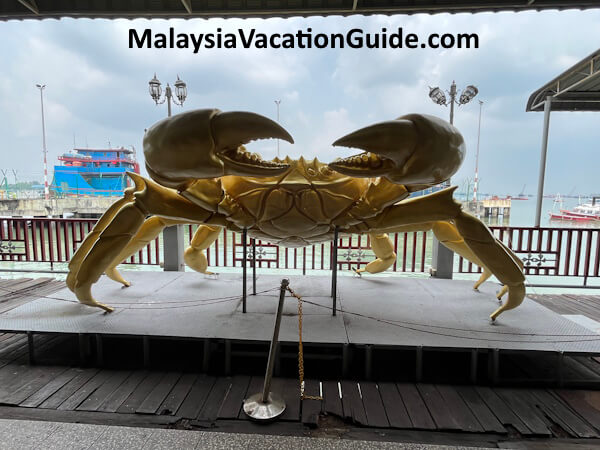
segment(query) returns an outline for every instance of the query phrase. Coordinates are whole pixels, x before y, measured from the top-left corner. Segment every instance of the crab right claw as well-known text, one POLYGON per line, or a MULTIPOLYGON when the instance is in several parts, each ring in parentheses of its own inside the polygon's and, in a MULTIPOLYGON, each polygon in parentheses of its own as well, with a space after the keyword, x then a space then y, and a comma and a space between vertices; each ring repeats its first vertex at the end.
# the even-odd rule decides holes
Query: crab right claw
POLYGON ((335 141, 332 145, 362 149, 365 153, 337 160, 329 164, 332 169, 343 174, 359 177, 383 176, 393 183, 407 185, 431 185, 438 184, 450 178, 459 168, 464 158, 465 152, 464 139, 458 130, 446 121, 433 116, 417 114, 409 114, 394 120, 382 122, 362 128, 335 141))

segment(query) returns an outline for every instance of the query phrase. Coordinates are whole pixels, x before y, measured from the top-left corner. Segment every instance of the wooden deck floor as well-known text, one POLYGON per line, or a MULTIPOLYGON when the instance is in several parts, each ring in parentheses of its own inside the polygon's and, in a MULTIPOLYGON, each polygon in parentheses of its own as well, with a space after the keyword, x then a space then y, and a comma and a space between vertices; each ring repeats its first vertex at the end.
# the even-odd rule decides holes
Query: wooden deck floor
POLYGON ((562 294, 548 295, 550 294, 536 295, 530 294, 528 297, 557 313, 562 314, 575 315, 583 315, 593 320, 600 322, 600 295, 586 295, 562 294))
MULTIPOLYGON (((520 389, 501 387, 339 380, 307 380, 305 389, 308 395, 323 395, 323 400, 299 400, 298 380, 289 378, 275 378, 271 389, 284 396, 288 407, 280 420, 317 426, 324 416, 336 417, 350 424, 375 428, 386 428, 504 434, 516 433, 522 436, 546 436, 582 438, 600 438, 600 392, 584 390, 540 389, 520 389)), ((137 370, 122 370, 46 365, 32 366, 27 364, 27 339, 24 335, 2 334, 0 339, 0 403, 5 406, 62 411, 82 411, 121 414, 170 416, 174 423, 186 421, 193 426, 217 426, 221 420, 246 421, 246 417, 241 408, 243 399, 262 389, 263 376, 244 376, 220 377, 207 374, 177 371, 137 370)), ((63 338, 46 336, 41 340, 39 349, 50 345, 63 338)))
MULTIPOLYGON (((262 432, 317 433, 354 429, 370 430, 381 438, 381 429, 389 436, 398 431, 441 434, 450 432, 460 442, 497 443, 501 441, 536 437, 584 440, 596 444, 600 438, 600 391, 590 390, 528 388, 399 382, 360 381, 347 379, 309 379, 306 383, 306 395, 322 395, 322 400, 300 400, 298 380, 291 378, 274 378, 272 390, 284 396, 288 407, 280 421, 267 427, 260 427, 262 432)), ((47 420, 83 421, 190 428, 195 427, 218 430, 245 429, 251 425, 241 408, 243 399, 261 390, 264 377, 247 375, 221 376, 182 370, 131 370, 55 365, 42 357, 42 365, 29 365, 27 335, 6 333, 0 335, 0 413, 5 417, 26 417, 47 420)), ((31 293, 51 292, 64 286, 50 279, 32 280, 0 280, 0 289, 10 287, 10 291, 22 290, 21 295, 0 292, 0 309, 9 309, 25 301, 31 293)), ((63 336, 43 335, 36 337, 36 352, 53 354, 52 349, 62 348, 69 338, 63 336)), ((600 365, 589 357, 577 363, 598 377, 600 365)), ((518 358, 509 363, 519 367, 518 358)))

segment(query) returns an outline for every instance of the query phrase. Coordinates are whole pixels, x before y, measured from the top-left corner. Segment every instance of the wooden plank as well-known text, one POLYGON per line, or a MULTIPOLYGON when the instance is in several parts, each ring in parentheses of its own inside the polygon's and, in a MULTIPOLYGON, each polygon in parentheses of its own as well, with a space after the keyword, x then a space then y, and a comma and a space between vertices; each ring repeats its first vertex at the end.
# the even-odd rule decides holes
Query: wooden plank
POLYGON ((223 403, 218 417, 224 419, 237 419, 240 413, 242 404, 248 390, 248 386, 250 382, 250 377, 243 375, 237 375, 231 378, 231 387, 223 403))
POLYGON ((39 408, 56 409, 68 398, 72 395, 93 377, 100 371, 94 368, 89 369, 78 369, 79 373, 39 405, 39 408))
POLYGON ((390 426, 394 428, 412 428, 412 423, 409 416, 401 396, 395 384, 390 382, 385 383, 378 383, 379 392, 381 397, 390 426))
POLYGON ((559 389, 554 392, 563 400, 576 412, 589 423, 597 429, 600 429, 600 391, 578 390, 569 390, 559 389))
POLYGON ((177 372, 168 372, 148 395, 136 410, 136 413, 141 414, 155 414, 158 409, 181 376, 181 373, 177 372))
POLYGON ((524 435, 530 435, 531 431, 519 418, 505 402, 505 401, 498 396, 495 391, 488 387, 477 386, 475 389, 487 406, 495 415, 501 423, 505 426, 509 425, 513 427, 520 433, 524 435))
POLYGON ((77 368, 71 368, 66 370, 54 378, 25 400, 18 406, 25 407, 37 407, 66 384, 78 375, 82 371, 77 368))
POLYGON ((197 417, 197 420, 203 422, 214 423, 217 419, 219 412, 224 401, 231 386, 231 377, 221 377, 216 380, 201 409, 197 417))
POLYGON ((62 410, 74 410, 90 395, 97 389, 110 377, 111 373, 110 371, 100 371, 61 404, 57 409, 62 410))
POLYGON ((585 422, 556 396, 546 390, 538 389, 529 390, 528 394, 534 397, 539 401, 537 406, 543 410, 548 417, 550 417, 566 431, 575 437, 584 438, 596 438, 600 436, 593 428, 593 427, 585 422))
POLYGON ((494 390, 506 403, 523 422, 531 431, 531 434, 547 436, 551 434, 542 415, 536 410, 534 405, 528 404, 524 399, 524 394, 526 391, 522 390, 503 388, 499 388, 494 390))
POLYGON ((1 342, 0 346, 0 350, 4 350, 5 347, 15 341, 24 336, 23 334, 11 333, 5 333, 1 342))
POLYGON ((197 374, 184 374, 177 382, 169 394, 165 399, 158 409, 157 414, 164 415, 174 415, 185 399, 192 387, 198 376, 197 374))
POLYGON ((436 429, 435 423, 429 412, 427 407, 415 385, 407 383, 398 383, 396 386, 401 396, 414 428, 421 429, 436 429))
POLYGON ((471 432, 484 432, 483 428, 476 417, 473 414, 467 405, 462 399, 454 386, 444 385, 436 385, 437 390, 440 394, 448 408, 454 420, 461 430, 471 432))
POLYGON ((43 278, 31 279, 23 279, 7 288, 3 287, 3 288, 0 292, 0 303, 3 303, 9 300, 25 296, 26 295, 31 295, 38 289, 53 280, 52 278, 44 277, 43 278))
POLYGON ((165 372, 151 372, 142 380, 117 410, 118 413, 135 413, 136 410, 159 382, 165 376, 165 372))
MULTIPOLYGON (((313 427, 318 426, 319 417, 321 412, 322 404, 322 400, 310 399, 304 399, 302 402, 302 409, 301 420, 303 424, 313 427)), ((320 383, 316 380, 305 380, 305 396, 320 396, 320 383)))
POLYGON ((13 387, 14 384, 19 382, 26 373, 31 370, 31 366, 23 364, 9 363, 0 369, 0 397, 10 395, 14 388, 13 387))
POLYGON ((76 408, 76 410, 83 411, 96 411, 106 400, 125 380, 130 375, 130 371, 107 371, 109 374, 107 380, 76 408))
POLYGON ((49 383, 59 375, 67 370, 67 368, 63 366, 47 366, 43 367, 35 367, 30 370, 26 376, 20 377, 23 382, 19 387, 14 386, 12 392, 5 396, 0 397, 0 402, 9 405, 18 405, 49 383))
POLYGON ((5 359, 16 349, 24 345, 27 346, 27 336, 23 334, 20 334, 10 341, 10 343, 6 342, 2 347, 0 351, 0 359, 5 359))
POLYGON ((97 409, 97 411, 106 412, 116 412, 118 409, 127 399, 137 387, 146 377, 149 373, 146 371, 136 371, 131 373, 129 377, 109 395, 105 399, 97 409))
MULTIPOLYGON (((245 399, 255 394, 263 391, 264 377, 262 376, 253 376, 250 380, 246 394, 245 399)), ((238 419, 249 420, 249 417, 245 413, 241 407, 238 415, 238 419)))
POLYGON ((377 386, 374 382, 360 382, 360 387, 368 425, 372 427, 389 427, 389 424, 379 390, 377 386))
POLYGON ((285 410, 279 418, 281 420, 300 421, 300 403, 301 405, 299 382, 297 379, 285 378, 287 379, 279 378, 273 378, 271 387, 271 391, 282 396, 286 404, 285 410))
POLYGON ((16 337, 19 335, 15 333, 2 333, 2 334, 0 337, 0 348, 6 341, 16 337))
POLYGON ((340 417, 344 417, 343 413, 343 409, 341 399, 339 393, 339 387, 337 381, 322 381, 323 399, 323 412, 330 415, 334 415, 340 417))
POLYGON ((176 414, 178 416, 189 419, 195 419, 198 415, 205 402, 207 397, 211 390, 215 382, 215 377, 202 374, 197 378, 188 395, 181 405, 176 414))
POLYGON ((428 409, 435 422, 438 429, 443 430, 460 430, 461 428, 454 419, 453 413, 449 410, 448 406, 438 391, 435 385, 425 384, 418 383, 416 386, 428 409))
POLYGON ((507 431, 499 421, 477 392, 473 386, 457 386, 456 390, 463 400, 473 413, 481 425, 484 432, 489 432, 505 434, 507 431))
POLYGON ((358 389, 358 382, 343 380, 345 381, 341 381, 342 397, 342 405, 344 413, 344 417, 351 420, 356 423, 364 425, 367 425, 367 418, 363 403, 358 389))

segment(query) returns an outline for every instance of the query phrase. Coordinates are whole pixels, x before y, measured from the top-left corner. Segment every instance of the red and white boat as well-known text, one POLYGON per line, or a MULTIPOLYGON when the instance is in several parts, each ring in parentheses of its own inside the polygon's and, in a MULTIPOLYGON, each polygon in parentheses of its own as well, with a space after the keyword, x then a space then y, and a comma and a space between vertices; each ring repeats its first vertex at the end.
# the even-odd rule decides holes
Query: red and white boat
POLYGON ((565 220, 577 222, 581 222, 600 221, 600 203, 596 203, 597 197, 593 197, 592 202, 578 205, 572 211, 563 209, 560 209, 560 213, 551 212, 549 217, 553 220, 565 220))

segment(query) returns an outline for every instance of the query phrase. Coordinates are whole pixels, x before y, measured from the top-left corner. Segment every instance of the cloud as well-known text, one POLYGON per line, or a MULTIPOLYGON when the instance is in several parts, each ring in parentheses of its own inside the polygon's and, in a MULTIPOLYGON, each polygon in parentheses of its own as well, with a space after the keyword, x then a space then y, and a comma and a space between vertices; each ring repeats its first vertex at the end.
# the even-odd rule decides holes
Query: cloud
MULTIPOLYGON (((156 72, 163 85, 174 82, 178 74, 188 84, 188 96, 182 109, 217 107, 223 110, 249 110, 276 119, 275 100, 281 100, 280 123, 295 137, 296 145, 280 142, 280 153, 331 160, 354 150, 335 149, 330 146, 335 139, 355 129, 413 111, 448 118, 448 109, 432 103, 428 97, 429 85, 448 89, 453 79, 460 90, 470 83, 480 88, 477 100, 484 100, 480 145, 480 176, 487 192, 518 193, 524 183, 533 186, 537 177, 542 115, 523 111, 529 94, 595 49, 600 39, 600 10, 505 13, 329 17, 278 19, 113 20, 12 21, 0 23, 2 66, 0 70, 0 168, 14 168, 39 179, 41 172, 41 121, 37 83, 47 84, 44 94, 48 148, 51 162, 73 145, 73 134, 79 145, 87 142, 91 147, 133 145, 140 151, 143 130, 166 115, 165 105, 155 105, 148 93, 148 81, 156 72), (311 29, 315 32, 335 33, 357 28, 377 34, 383 28, 426 36, 430 33, 478 33, 479 49, 389 49, 203 50, 195 55, 191 50, 129 49, 128 38, 129 28, 165 32, 171 26, 184 33, 229 32, 240 28, 268 34, 311 29)), ((553 114, 551 121, 547 185, 549 191, 569 192, 574 184, 583 192, 597 190, 595 165, 580 162, 593 160, 598 140, 597 114, 553 114)), ((479 107, 475 101, 456 110, 455 123, 466 139, 469 153, 455 180, 473 177, 479 107)), ((277 153, 277 141, 263 141, 248 146, 270 158, 277 153)))

